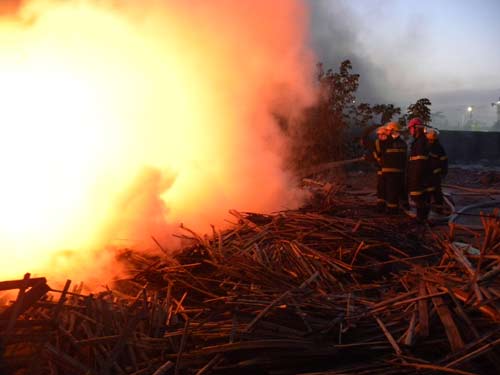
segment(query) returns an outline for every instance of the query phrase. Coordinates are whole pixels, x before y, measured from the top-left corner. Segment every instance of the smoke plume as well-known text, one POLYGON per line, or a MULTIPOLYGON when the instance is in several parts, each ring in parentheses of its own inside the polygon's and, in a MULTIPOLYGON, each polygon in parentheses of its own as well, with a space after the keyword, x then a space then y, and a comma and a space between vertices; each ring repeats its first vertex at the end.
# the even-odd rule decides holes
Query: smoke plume
POLYGON ((180 223, 196 231, 207 232, 211 225, 224 226, 229 209, 266 212, 299 205, 301 197, 292 178, 282 167, 286 144, 275 122, 274 113, 295 117, 313 101, 312 70, 314 59, 307 45, 307 9, 301 1, 231 1, 77 1, 35 0, 22 3, 11 0, 2 10, 0 21, 0 101, 5 109, 0 112, 3 133, 0 143, 0 169, 3 176, 0 192, 0 248, 2 260, 10 252, 16 253, 9 265, 3 261, 0 278, 19 276, 28 271, 66 277, 103 276, 97 269, 109 275, 111 253, 101 250, 116 247, 154 248, 153 237, 168 249, 176 248, 172 233, 177 231, 180 223), (83 274, 71 276, 78 268, 83 274))

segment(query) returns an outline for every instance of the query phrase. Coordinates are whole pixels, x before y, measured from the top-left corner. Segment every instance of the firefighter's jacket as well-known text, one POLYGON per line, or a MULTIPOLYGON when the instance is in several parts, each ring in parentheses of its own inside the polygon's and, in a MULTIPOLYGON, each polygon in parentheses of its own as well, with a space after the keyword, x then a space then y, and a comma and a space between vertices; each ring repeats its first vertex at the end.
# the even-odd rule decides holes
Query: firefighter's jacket
POLYGON ((381 140, 378 138, 373 142, 373 147, 372 156, 377 166, 377 174, 381 175, 382 171, 383 155, 388 144, 389 140, 381 140))
POLYGON ((430 184, 431 174, 429 155, 429 144, 426 137, 423 135, 415 139, 410 146, 410 151, 408 163, 407 179, 409 196, 413 197, 418 197, 431 190, 430 184))
POLYGON ((381 170, 384 175, 388 173, 404 173, 406 169, 407 159, 407 146, 405 141, 399 137, 397 138, 390 138, 386 143, 382 154, 381 161, 382 168, 381 170))
POLYGON ((430 166, 433 176, 437 176, 446 177, 448 170, 448 158, 444 149, 438 139, 434 142, 429 144, 429 154, 430 166))

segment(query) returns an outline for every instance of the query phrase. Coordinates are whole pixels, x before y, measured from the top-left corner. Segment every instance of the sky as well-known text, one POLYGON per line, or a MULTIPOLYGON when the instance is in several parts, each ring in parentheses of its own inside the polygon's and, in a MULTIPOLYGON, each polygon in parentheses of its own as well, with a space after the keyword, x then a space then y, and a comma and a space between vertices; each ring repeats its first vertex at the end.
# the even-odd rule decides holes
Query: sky
MULTIPOLYGON (((496 108, 490 104, 500 98, 500 0, 302 0, 310 7, 310 40, 318 61, 323 62, 326 68, 337 68, 342 60, 350 58, 355 72, 361 74, 358 100, 373 103, 392 103, 404 107, 422 97, 428 97, 433 103, 433 111, 443 111, 454 125, 463 122, 468 106, 473 106, 475 118, 489 125, 497 120, 496 108)), ((23 0, 0 0, 0 12, 11 12, 21 4, 23 0)))
POLYGON ((479 0, 474 2, 461 0, 308 0, 311 12, 310 17, 311 42, 319 60, 329 67, 336 68, 343 59, 349 58, 353 63, 354 70, 360 74, 359 99, 371 102, 387 102, 403 105, 413 102, 422 97, 428 97, 433 103, 433 110, 443 110, 454 123, 460 120, 466 107, 470 105, 474 106, 474 114, 487 122, 496 120, 496 109, 490 105, 500 97, 500 0, 479 0))

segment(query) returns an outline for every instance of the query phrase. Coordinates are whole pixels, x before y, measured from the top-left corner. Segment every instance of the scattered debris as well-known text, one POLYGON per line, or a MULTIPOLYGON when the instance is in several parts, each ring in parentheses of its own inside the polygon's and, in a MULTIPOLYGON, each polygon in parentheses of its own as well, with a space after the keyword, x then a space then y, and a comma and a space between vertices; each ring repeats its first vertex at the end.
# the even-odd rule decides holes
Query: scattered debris
POLYGON ((51 289, 44 278, 32 278, 28 275, 22 280, 0 282, 0 290, 18 290, 17 299, 0 311, 1 373, 22 374, 338 374, 409 374, 420 373, 483 374, 500 372, 500 280, 500 218, 498 210, 489 216, 482 216, 483 231, 476 231, 453 224, 441 231, 415 225, 407 216, 380 216, 356 194, 329 195, 332 205, 325 209, 311 208, 268 215, 231 211, 236 223, 229 229, 203 237, 185 228, 185 239, 194 244, 173 256, 151 257, 125 250, 120 259, 130 267, 131 279, 117 281, 113 289, 99 294, 83 295, 81 285, 71 287, 69 280, 61 291, 51 289))

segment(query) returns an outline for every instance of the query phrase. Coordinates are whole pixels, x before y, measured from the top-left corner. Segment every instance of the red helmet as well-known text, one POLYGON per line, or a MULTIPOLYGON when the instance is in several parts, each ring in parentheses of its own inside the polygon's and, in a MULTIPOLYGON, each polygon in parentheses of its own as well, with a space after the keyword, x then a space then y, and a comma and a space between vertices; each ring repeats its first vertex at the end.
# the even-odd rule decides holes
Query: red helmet
POLYGON ((416 118, 411 119, 408 124, 408 127, 409 129, 413 127, 423 128, 424 126, 422 120, 420 118, 416 117, 416 118))

